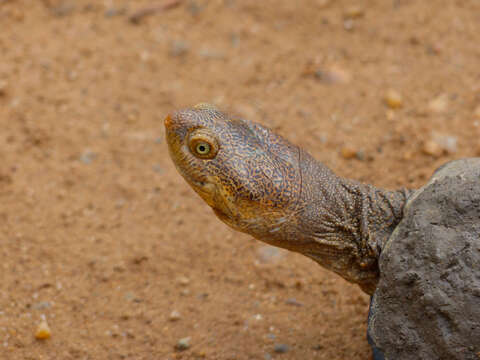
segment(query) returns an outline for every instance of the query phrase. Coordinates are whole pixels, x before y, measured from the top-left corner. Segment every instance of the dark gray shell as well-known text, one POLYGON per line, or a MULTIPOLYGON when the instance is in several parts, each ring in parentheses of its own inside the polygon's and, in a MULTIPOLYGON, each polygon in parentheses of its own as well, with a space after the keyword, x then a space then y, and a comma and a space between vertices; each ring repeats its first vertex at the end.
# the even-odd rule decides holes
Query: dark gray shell
POLYGON ((427 184, 412 195, 405 208, 404 217, 388 241, 379 259, 380 281, 372 299, 369 321, 369 340, 376 345, 375 359, 433 359, 445 359, 480 360, 480 157, 450 162, 438 169, 427 184))

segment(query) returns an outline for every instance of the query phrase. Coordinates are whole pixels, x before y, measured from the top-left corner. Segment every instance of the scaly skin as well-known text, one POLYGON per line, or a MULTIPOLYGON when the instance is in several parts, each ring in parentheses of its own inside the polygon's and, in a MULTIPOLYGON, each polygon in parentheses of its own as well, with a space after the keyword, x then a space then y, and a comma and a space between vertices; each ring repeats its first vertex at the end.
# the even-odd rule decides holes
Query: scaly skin
POLYGON ((387 191, 336 176, 333 172, 302 149, 257 123, 230 117, 208 104, 199 104, 193 108, 174 112, 165 119, 166 135, 171 157, 178 170, 190 185, 207 203, 221 220, 235 229, 247 233, 264 242, 304 254, 349 281, 357 284, 368 294, 373 294, 379 277, 379 272, 377 260, 385 242, 402 218, 404 205, 411 192, 407 190, 387 191))

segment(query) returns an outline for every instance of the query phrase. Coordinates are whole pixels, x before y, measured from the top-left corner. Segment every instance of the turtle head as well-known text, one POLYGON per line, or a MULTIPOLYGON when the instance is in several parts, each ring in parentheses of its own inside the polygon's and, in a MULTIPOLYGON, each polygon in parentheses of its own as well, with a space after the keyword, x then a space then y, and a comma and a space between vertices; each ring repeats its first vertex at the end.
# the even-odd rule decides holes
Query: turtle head
POLYGON ((264 240, 280 230, 287 217, 293 212, 300 192, 299 149, 270 130, 250 121, 231 117, 208 104, 199 104, 192 108, 178 111, 167 116, 165 120, 166 136, 170 154, 178 170, 188 183, 214 211, 219 218, 232 227, 264 240))

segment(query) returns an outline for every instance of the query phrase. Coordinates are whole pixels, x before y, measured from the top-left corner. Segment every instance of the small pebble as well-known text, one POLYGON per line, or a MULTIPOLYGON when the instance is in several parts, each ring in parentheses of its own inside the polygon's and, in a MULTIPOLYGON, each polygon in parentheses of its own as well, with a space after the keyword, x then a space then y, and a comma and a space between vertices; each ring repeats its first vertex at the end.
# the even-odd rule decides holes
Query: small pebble
POLYGON ((207 357, 207 352, 204 350, 196 350, 198 351, 194 351, 192 355, 195 357, 193 358, 200 358, 202 359, 207 357))
POLYGON ((343 26, 344 24, 344 29, 348 31, 349 31, 353 30, 354 26, 354 22, 352 18, 351 20, 350 18, 345 20, 343 26))
POLYGON ((169 316, 169 320, 173 322, 173 321, 177 321, 181 319, 181 315, 180 314, 177 310, 173 310, 169 316))
POLYGON ((77 72, 73 70, 67 72, 67 80, 71 81, 75 81, 78 77, 78 72, 77 72))
POLYGON ((109 8, 104 12, 104 16, 108 18, 111 17, 122 15, 126 13, 126 9, 124 8, 109 8))
POLYGON ((38 326, 36 331, 35 334, 35 338, 40 340, 44 340, 50 338, 51 336, 51 331, 48 324, 46 320, 43 320, 38 326))
POLYGON ((422 150, 425 154, 437 157, 441 156, 443 152, 443 149, 435 142, 431 140, 429 140, 424 143, 422 150))
POLYGON ((300 290, 304 288, 306 284, 305 280, 301 279, 296 279, 298 280, 294 281, 294 287, 298 290, 300 290))
POLYGON ((457 137, 449 135, 437 133, 434 133, 432 136, 433 141, 437 143, 443 150, 445 152, 449 154, 452 154, 457 152, 457 137))
POLYGON ((191 337, 180 338, 175 346, 175 349, 179 351, 183 351, 188 349, 191 347, 190 340, 191 342, 191 337))
POLYGON ((274 347, 274 352, 277 353, 282 354, 280 353, 285 353, 289 351, 289 346, 285 344, 275 344, 274 347))
POLYGON ((180 293, 180 295, 185 296, 189 296, 191 293, 189 289, 182 289, 180 293))
POLYGON ((151 56, 150 52, 146 50, 144 50, 139 53, 139 57, 142 62, 146 62, 150 60, 151 56))
POLYGON ((183 41, 179 40, 176 40, 171 43, 170 48, 170 55, 176 57, 182 56, 187 54, 190 48, 189 44, 183 41))
POLYGON ((328 84, 346 84, 351 82, 352 76, 349 71, 338 66, 333 66, 326 68, 317 70, 314 74, 317 79, 328 84))
POLYGON ((8 84, 6 80, 0 80, 0 97, 3 97, 7 95, 7 92, 8 84))
POLYGON ((43 302, 39 302, 32 305, 32 309, 38 310, 47 309, 51 307, 51 303, 47 301, 41 301, 43 302))
POLYGON ((478 105, 474 111, 474 115, 476 118, 480 119, 480 105, 478 105))
POLYGON ((298 307, 302 307, 303 305, 303 304, 299 302, 294 298, 289 298, 284 302, 288 305, 296 306, 298 307))
POLYGON ((344 11, 344 17, 347 18, 353 19, 355 18, 359 18, 364 16, 364 10, 361 6, 357 5, 350 5, 352 6, 348 6, 344 11))
POLYGON ((395 119, 395 112, 393 110, 389 109, 386 112, 386 119, 390 121, 391 121, 395 119))
POLYGON ((384 98, 385 102, 390 108, 395 109, 401 108, 403 105, 403 98, 401 94, 397 91, 393 89, 389 89, 386 93, 384 98))
MULTIPOLYGON (((358 150, 356 154, 356 158, 361 161, 367 160, 367 157, 364 150, 360 149, 361 150, 358 150)), ((373 160, 373 158, 372 157, 368 157, 368 160, 373 160)))
POLYGON ((91 164, 93 160, 94 161, 97 156, 97 154, 89 150, 85 150, 80 156, 80 161, 84 163, 85 164, 91 164))
POLYGON ((124 299, 128 301, 133 301, 137 298, 136 297, 135 293, 134 293, 130 291, 128 292, 126 292, 124 296, 124 299))
POLYGON ((201 5, 196 1, 189 1, 188 8, 187 8, 190 13, 192 16, 196 16, 200 14, 203 10, 205 6, 206 5, 201 5))
POLYGON ((449 105, 448 94, 441 94, 441 95, 437 97, 429 102, 428 107, 431 112, 436 113, 438 114, 443 113, 447 110, 449 105))
POLYGON ((163 167, 159 164, 154 164, 152 167, 153 171, 159 174, 163 174, 164 172, 164 171, 163 167))
POLYGON ((230 40, 232 47, 238 47, 240 44, 240 38, 239 34, 235 33, 232 33, 230 36, 230 40))
POLYGON ((213 49, 205 48, 200 51, 199 55, 204 58, 213 59, 223 59, 226 57, 224 53, 220 51, 215 50, 213 49))
POLYGON ((67 1, 62 1, 58 6, 51 8, 53 15, 60 17, 70 15, 74 12, 75 8, 75 6, 73 2, 67 1))
POLYGON ((264 264, 269 264, 276 263, 284 257, 285 253, 284 251, 276 247, 275 247, 267 245, 260 247, 257 251, 257 259, 259 263, 264 264))
POLYGON ((182 286, 186 286, 190 283, 190 279, 189 278, 184 276, 181 276, 177 278, 177 282, 182 286))
POLYGON ((425 154, 433 156, 438 157, 444 154, 451 154, 456 153, 457 149, 457 138, 454 136, 437 133, 433 133, 430 139, 425 142, 422 150, 425 154))
POLYGON ((343 146, 340 152, 342 157, 346 159, 351 159, 357 157, 357 155, 358 151, 348 146, 343 146))

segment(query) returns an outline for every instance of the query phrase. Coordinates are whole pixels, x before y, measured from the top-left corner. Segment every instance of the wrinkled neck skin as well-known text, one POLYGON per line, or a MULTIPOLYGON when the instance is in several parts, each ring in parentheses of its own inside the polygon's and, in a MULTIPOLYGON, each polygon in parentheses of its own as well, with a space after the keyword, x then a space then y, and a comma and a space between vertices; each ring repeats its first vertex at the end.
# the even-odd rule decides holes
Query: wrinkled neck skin
POLYGON ((252 234, 259 240, 297 252, 309 257, 324 267, 338 274, 350 282, 356 283, 368 294, 373 294, 379 278, 378 258, 386 241, 402 218, 404 205, 412 190, 387 191, 336 176, 332 171, 299 148, 299 167, 301 179, 301 190, 285 216, 275 221, 268 231, 260 234, 252 234))

